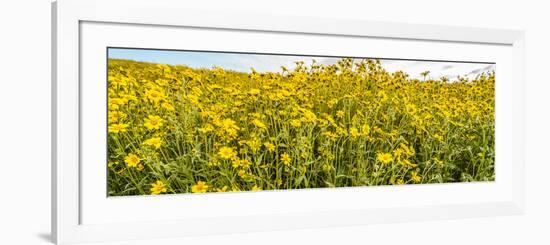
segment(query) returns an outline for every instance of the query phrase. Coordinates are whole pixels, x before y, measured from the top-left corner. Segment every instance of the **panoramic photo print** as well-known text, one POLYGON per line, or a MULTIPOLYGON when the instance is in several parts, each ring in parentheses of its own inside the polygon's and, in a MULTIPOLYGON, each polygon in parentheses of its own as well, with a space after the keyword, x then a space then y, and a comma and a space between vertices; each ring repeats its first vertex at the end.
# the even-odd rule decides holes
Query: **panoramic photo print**
POLYGON ((490 181, 495 181, 495 63, 481 62, 435 61, 372 58, 266 54, 121 48, 108 48, 107 101, 107 190, 109 196, 121 196, 278 190, 490 181))

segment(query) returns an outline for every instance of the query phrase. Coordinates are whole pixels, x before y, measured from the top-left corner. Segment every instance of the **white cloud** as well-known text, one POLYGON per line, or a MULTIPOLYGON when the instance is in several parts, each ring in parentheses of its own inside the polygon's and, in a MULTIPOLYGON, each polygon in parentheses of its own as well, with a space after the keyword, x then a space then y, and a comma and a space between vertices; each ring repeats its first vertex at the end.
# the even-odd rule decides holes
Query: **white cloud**
MULTIPOLYGON (((489 64, 449 62, 419 61, 399 60, 381 60, 382 66, 389 72, 402 71, 408 74, 410 78, 421 79, 421 73, 425 71, 430 71, 429 78, 435 78, 446 77, 452 80, 460 76, 472 79, 482 73, 494 70, 496 66, 489 64)), ((277 55, 250 55, 236 54, 231 56, 230 60, 223 62, 231 64, 229 68, 244 72, 250 72, 252 67, 259 72, 281 72, 281 66, 285 66, 289 69, 294 69, 296 61, 303 61, 310 66, 314 58, 318 64, 328 65, 336 63, 339 58, 323 57, 289 56, 277 55)))
POLYGON ((421 79, 422 77, 420 74, 425 71, 430 71, 429 76, 431 78, 435 78, 446 77, 452 80, 457 78, 458 76, 465 77, 470 79, 474 78, 482 73, 492 71, 496 68, 494 64, 488 64, 449 62, 416 61, 399 61, 395 60, 389 61, 385 60, 381 60, 381 63, 386 70, 390 72, 394 72, 400 70, 408 74, 412 78, 421 79))
POLYGON ((295 69, 295 62, 304 61, 307 65, 311 65, 313 59, 322 64, 333 64, 337 59, 332 58, 316 57, 294 56, 272 55, 236 55, 231 57, 231 61, 225 61, 232 64, 236 67, 232 68, 232 69, 244 72, 250 72, 252 68, 259 72, 281 72, 281 66, 284 66, 289 69, 295 69))
MULTIPOLYGON (((259 72, 280 72, 283 65, 290 70, 295 69, 295 62, 300 61, 304 61, 307 66, 311 65, 313 59, 317 60, 317 64, 330 65, 337 62, 340 58, 325 57, 274 55, 246 54, 234 53, 212 52, 186 51, 180 51, 176 52, 172 51, 146 50, 124 49, 114 49, 110 51, 109 55, 114 57, 158 63, 187 65, 196 68, 210 68, 214 66, 218 66, 228 69, 244 72, 250 72, 252 67, 259 72)), ((444 76, 452 80, 460 76, 470 78, 474 78, 484 72, 495 70, 495 65, 487 64, 464 63, 454 62, 410 61, 400 60, 386 60, 382 59, 381 64, 388 72, 402 71, 408 74, 412 78, 422 78, 420 74, 425 71, 430 71, 429 78, 439 78, 444 76)))

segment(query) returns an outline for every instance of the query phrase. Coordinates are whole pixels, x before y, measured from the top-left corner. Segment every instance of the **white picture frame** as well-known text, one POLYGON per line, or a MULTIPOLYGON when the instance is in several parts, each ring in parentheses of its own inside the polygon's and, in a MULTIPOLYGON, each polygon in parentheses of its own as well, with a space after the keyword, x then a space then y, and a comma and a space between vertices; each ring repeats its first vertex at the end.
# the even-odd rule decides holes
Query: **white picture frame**
MULTIPOLYGON (((286 16, 268 16, 245 13, 186 10, 185 2, 168 0, 152 1, 63 0, 52 3, 52 193, 52 238, 58 244, 85 242, 160 238, 197 235, 364 224, 368 224, 520 214, 524 211, 524 36, 522 31, 426 25, 286 16), (85 78, 80 71, 88 66, 82 64, 84 34, 82 26, 87 23, 102 23, 128 25, 149 28, 161 27, 248 32, 253 33, 306 35, 344 38, 367 38, 383 40, 395 40, 437 42, 443 45, 465 44, 503 46, 507 50, 504 80, 497 97, 505 108, 500 109, 510 121, 504 126, 497 126, 497 136, 506 147, 505 157, 496 158, 510 163, 504 167, 507 178, 495 184, 471 184, 455 187, 451 184, 443 186, 405 186, 398 190, 387 187, 362 189, 367 196, 391 198, 375 205, 353 206, 329 202, 326 207, 307 212, 304 207, 286 207, 283 213, 267 209, 242 215, 225 216, 218 214, 208 216, 199 214, 192 217, 183 216, 170 219, 153 220, 145 216, 141 219, 129 219, 121 216, 111 220, 99 219, 91 223, 83 222, 84 208, 100 204, 99 200, 90 198, 83 186, 82 171, 83 149, 81 134, 84 114, 81 95, 86 94, 81 83, 85 78), (399 195, 421 195, 424 200, 401 205, 399 195), (446 192, 454 192, 462 201, 450 198, 445 202, 430 201, 446 192), (395 192, 390 196, 385 195, 389 191, 395 192), (498 195, 486 195, 498 191, 498 195)), ((345 198, 359 189, 350 188, 324 189, 305 192, 277 192, 241 193, 213 196, 193 196, 200 203, 227 202, 237 204, 245 200, 259 200, 263 199, 291 200, 322 195, 332 199, 345 198)), ((161 201, 150 199, 126 199, 118 205, 127 205, 132 202, 144 202, 143 208, 152 207, 146 205, 165 205, 169 211, 170 203, 182 197, 163 196, 161 201)), ((111 216, 104 205, 91 215, 101 217, 101 211, 105 211, 105 216, 111 216)))

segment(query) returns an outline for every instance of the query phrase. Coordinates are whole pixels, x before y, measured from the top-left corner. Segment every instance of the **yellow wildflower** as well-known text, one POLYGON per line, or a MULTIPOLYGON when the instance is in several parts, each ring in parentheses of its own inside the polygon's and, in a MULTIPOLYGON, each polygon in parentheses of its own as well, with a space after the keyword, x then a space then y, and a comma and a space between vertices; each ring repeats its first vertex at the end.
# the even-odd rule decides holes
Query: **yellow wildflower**
POLYGON ((146 97, 150 102, 157 103, 164 99, 165 97, 164 93, 159 89, 155 88, 156 89, 151 89, 146 91, 146 97))
POLYGON ((157 195, 163 193, 165 193, 167 190, 166 186, 162 181, 158 180, 156 182, 152 184, 152 188, 150 190, 152 195, 157 195))
POLYGON ((262 121, 258 119, 254 119, 253 121, 252 119, 252 124, 253 124, 257 127, 263 129, 267 128, 266 127, 266 126, 262 121))
POLYGON ((109 133, 113 133, 126 132, 129 125, 128 124, 120 123, 116 123, 118 124, 113 124, 108 127, 108 131, 109 133))
POLYGON ((368 124, 364 124, 361 129, 361 133, 364 135, 368 135, 370 132, 370 128, 368 124))
POLYGON ((238 171, 238 175, 242 178, 244 178, 246 174, 246 171, 241 169, 241 170, 238 171))
POLYGON ((393 161, 393 158, 391 154, 389 153, 378 153, 377 156, 377 160, 381 162, 382 163, 387 164, 393 161))
POLYGON ((261 142, 257 139, 251 139, 253 140, 248 140, 246 143, 254 153, 258 151, 261 147, 261 142))
POLYGON ((137 167, 137 166, 140 162, 140 158, 136 155, 132 153, 129 153, 125 158, 125 160, 124 160, 128 167, 137 167))
POLYGON ((228 147, 224 146, 225 147, 221 147, 218 153, 222 158, 226 159, 230 159, 236 157, 236 153, 233 149, 233 148, 228 147))
POLYGON ((304 109, 303 112, 303 116, 302 120, 305 122, 312 123, 316 121, 317 119, 317 118, 316 114, 306 109, 304 109))
POLYGON ((343 118, 345 116, 345 112, 341 110, 338 110, 336 114, 337 117, 339 118, 343 118))
POLYGON ((249 92, 250 95, 256 95, 260 94, 260 90, 258 89, 250 89, 249 92))
POLYGON ((108 114, 108 122, 111 123, 118 122, 120 120, 125 118, 126 116, 126 114, 120 111, 109 111, 108 114))
POLYGON ((420 183, 422 179, 422 177, 418 175, 418 173, 417 172, 413 172, 411 175, 411 180, 415 183, 420 183))
POLYGON ((161 145, 163 142, 161 138, 159 137, 153 137, 149 139, 148 139, 143 142, 143 144, 151 146, 153 146, 158 149, 161 145))
POLYGON ((267 143, 264 143, 264 145, 269 152, 273 152, 275 149, 275 145, 269 142, 265 142, 267 143))
POLYGON ((336 104, 338 103, 338 99, 332 99, 328 101, 327 104, 328 107, 331 108, 336 104))
POLYGON ((288 166, 290 165, 291 159, 290 155, 286 153, 283 153, 280 158, 280 159, 283 163, 284 164, 288 166))
POLYGON ((160 117, 155 115, 151 115, 147 117, 149 118, 144 119, 145 123, 144 124, 145 127, 151 130, 154 129, 159 129, 163 124, 163 119, 160 117))
POLYGON ((174 111, 175 109, 173 105, 171 103, 167 102, 163 102, 161 105, 163 108, 169 111, 174 111))
POLYGON ((237 126, 236 122, 231 119, 225 119, 221 121, 222 128, 225 133, 228 135, 226 136, 232 137, 232 138, 237 136, 237 133, 240 128, 237 126))
POLYGON ((417 164, 412 163, 408 160, 406 159, 404 159, 399 162, 399 163, 406 167, 412 168, 417 167, 417 164))
POLYGON ((198 131, 205 134, 214 130, 214 127, 210 124, 208 123, 202 127, 198 129, 198 131))
POLYGON ((291 126, 296 127, 296 128, 300 127, 302 123, 301 122, 301 121, 297 119, 294 119, 290 121, 291 126))
POLYGON ((199 181, 194 185, 192 187, 192 193, 206 193, 208 191, 209 187, 206 183, 207 182, 199 181))
POLYGON ((353 127, 352 126, 349 130, 349 134, 353 137, 354 137, 354 138, 359 136, 359 130, 357 128, 353 127))

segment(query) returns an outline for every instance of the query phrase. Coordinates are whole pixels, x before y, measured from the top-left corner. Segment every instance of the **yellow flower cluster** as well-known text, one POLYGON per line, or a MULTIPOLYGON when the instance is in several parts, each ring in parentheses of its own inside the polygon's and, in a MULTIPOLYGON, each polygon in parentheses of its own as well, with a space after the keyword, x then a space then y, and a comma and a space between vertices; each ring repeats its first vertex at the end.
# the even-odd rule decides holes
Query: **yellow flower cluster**
POLYGON ((377 60, 344 58, 332 65, 313 64, 309 67, 298 61, 294 70, 283 68, 280 73, 236 72, 219 68, 203 69, 111 59, 108 63, 108 181, 109 195, 128 195, 178 193, 193 193, 357 186, 475 181, 494 181, 494 104, 495 74, 488 73, 471 80, 461 78, 451 82, 446 79, 412 79, 403 72, 388 73, 377 60))

